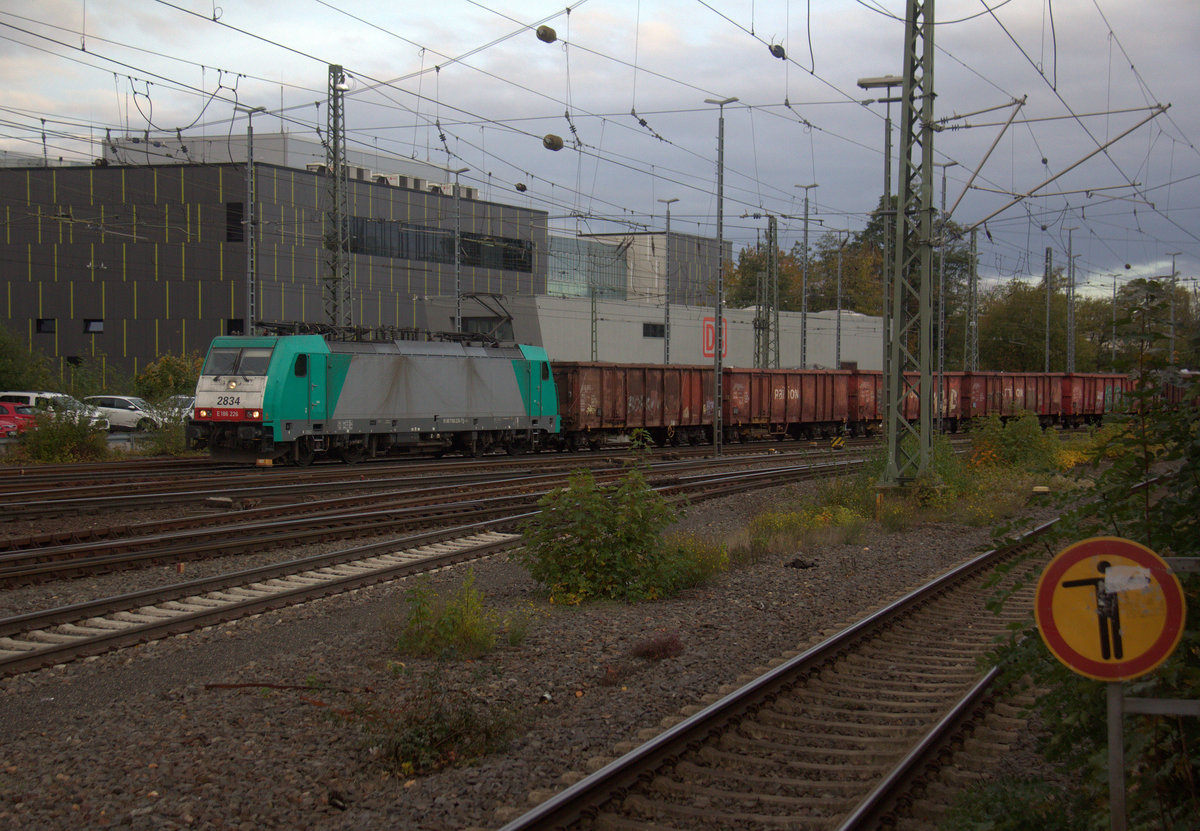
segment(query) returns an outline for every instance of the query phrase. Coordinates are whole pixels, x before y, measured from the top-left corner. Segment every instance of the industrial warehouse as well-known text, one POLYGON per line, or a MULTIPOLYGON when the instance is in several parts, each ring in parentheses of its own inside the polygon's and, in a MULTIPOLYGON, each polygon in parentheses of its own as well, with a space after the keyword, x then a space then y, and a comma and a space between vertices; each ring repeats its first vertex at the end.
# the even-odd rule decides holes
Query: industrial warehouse
MULTIPOLYGON (((248 305, 254 323, 331 323, 331 292, 340 291, 340 319, 361 331, 402 337, 429 331, 460 331, 543 346, 554 359, 687 364, 711 361, 719 244, 712 238, 665 231, 567 236, 550 232, 547 212, 481 197, 478 188, 457 185, 455 172, 432 164, 351 153, 346 172, 344 286, 330 289, 331 262, 326 233, 331 181, 321 144, 280 133, 240 138, 110 139, 92 166, 12 166, 0 168, 0 201, 5 217, 4 260, 9 264, 4 314, 9 331, 52 360, 65 381, 85 360, 106 372, 137 373, 162 354, 203 353, 214 336, 245 332, 248 305)), ((773 355, 761 349, 762 310, 725 309, 724 357, 731 366, 768 365, 826 367, 849 364, 878 369, 881 364, 880 319, 847 312, 779 313, 773 355)), ((727 262, 733 254, 726 242, 721 251, 727 262)))

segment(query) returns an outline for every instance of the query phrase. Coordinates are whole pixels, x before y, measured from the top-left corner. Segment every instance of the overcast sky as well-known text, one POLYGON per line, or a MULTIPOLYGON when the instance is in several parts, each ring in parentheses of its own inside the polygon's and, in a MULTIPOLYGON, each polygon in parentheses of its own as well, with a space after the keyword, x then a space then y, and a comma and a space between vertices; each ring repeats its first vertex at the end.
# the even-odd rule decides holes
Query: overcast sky
MULTIPOLYGON (((352 77, 345 117, 353 146, 379 154, 381 173, 390 159, 418 157, 450 168, 470 167, 461 180, 481 188, 481 197, 548 210, 553 228, 594 231, 662 229, 666 205, 671 204, 673 230, 716 235, 718 109, 704 100, 738 98, 725 107, 724 235, 737 249, 754 242, 767 225, 747 213, 780 215, 781 247, 788 249, 803 234, 804 188, 810 188, 810 240, 828 230, 860 230, 883 192, 884 91, 859 89, 858 78, 903 73, 905 3, 900 0, 584 0, 567 8, 560 1, 365 2, 365 0, 0 0, 0 70, 7 89, 0 104, 0 150, 90 160, 105 133, 144 135, 245 132, 245 118, 232 105, 267 107, 254 121, 256 132, 283 130, 315 139, 323 128, 329 63, 341 64, 352 77), (544 149, 541 137, 555 133, 565 142, 558 152, 544 149), (555 43, 537 38, 537 25, 553 27, 555 43)), ((960 226, 980 225, 981 272, 988 281, 1042 273, 1048 246, 1057 265, 1066 264, 1069 236, 1077 257, 1077 280, 1104 293, 1116 280, 1171 274, 1173 252, 1180 278, 1193 288, 1200 272, 1200 4, 1196 0, 939 0, 936 5, 935 117, 945 125, 933 145, 945 169, 947 206, 960 226), (1043 185, 1036 195, 1006 208, 1018 196, 1043 185)), ((897 153, 901 104, 891 104, 897 153)), ((935 202, 941 202, 943 167, 935 178, 935 202)))

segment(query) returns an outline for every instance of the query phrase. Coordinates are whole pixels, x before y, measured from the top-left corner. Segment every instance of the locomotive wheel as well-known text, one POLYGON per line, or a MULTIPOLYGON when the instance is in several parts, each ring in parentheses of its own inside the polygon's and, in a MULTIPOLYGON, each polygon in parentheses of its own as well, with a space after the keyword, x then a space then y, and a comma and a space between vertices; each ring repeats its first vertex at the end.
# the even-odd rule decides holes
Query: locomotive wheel
POLYGON ((351 445, 343 449, 341 453, 342 460, 347 464, 354 465, 362 462, 365 456, 365 448, 361 445, 351 445))

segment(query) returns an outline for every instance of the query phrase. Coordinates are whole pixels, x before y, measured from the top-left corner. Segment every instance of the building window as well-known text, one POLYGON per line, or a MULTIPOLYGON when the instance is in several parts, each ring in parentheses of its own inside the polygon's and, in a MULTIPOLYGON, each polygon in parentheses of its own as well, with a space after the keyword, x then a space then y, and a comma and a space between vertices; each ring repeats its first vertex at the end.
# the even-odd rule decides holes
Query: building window
POLYGON ((243 318, 231 318, 226 320, 225 334, 230 335, 240 335, 244 334, 243 329, 243 318))
POLYGON ((226 206, 226 242, 244 242, 244 202, 227 202, 226 206))
POLYGON ((39 318, 36 322, 36 332, 43 334, 52 334, 56 332, 56 318, 39 318))
MULTIPOLYGON (((360 217, 349 217, 347 225, 349 250, 353 253, 419 261, 449 264, 454 262, 453 231, 385 220, 360 217)), ((533 241, 507 237, 499 237, 470 233, 460 233, 460 263, 464 266, 533 273, 533 241)))
POLYGON ((643 322, 643 337, 650 338, 665 338, 665 324, 659 323, 647 323, 643 322))
POLYGON ((91 334, 100 334, 104 332, 104 319, 84 319, 84 333, 91 334))

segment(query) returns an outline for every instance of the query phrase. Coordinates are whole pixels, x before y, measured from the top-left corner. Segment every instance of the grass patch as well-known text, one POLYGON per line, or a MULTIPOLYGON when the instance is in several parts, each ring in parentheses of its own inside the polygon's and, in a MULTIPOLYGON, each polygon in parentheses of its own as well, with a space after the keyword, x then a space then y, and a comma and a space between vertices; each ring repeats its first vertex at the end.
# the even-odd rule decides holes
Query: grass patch
POLYGON ((1027 831, 1032 828, 1041 831, 1082 831, 1086 826, 1071 818, 1071 813, 1064 804, 1064 795, 1059 785, 1047 781, 1007 777, 994 782, 982 783, 971 788, 959 797, 938 826, 940 831, 1027 831))
POLYGON ((504 615, 485 606, 482 594, 474 587, 475 571, 469 570, 462 584, 444 595, 433 590, 429 576, 423 576, 407 594, 407 613, 395 636, 396 650, 404 654, 419 657, 460 658, 470 659, 479 657, 493 650, 502 636, 509 645, 517 645, 524 639, 533 614, 532 610, 504 615))
POLYGON ((424 775, 446 768, 470 764, 487 755, 504 750, 517 731, 518 719, 511 710, 473 697, 466 692, 445 690, 430 676, 413 697, 395 709, 385 711, 359 709, 347 718, 360 724, 367 735, 367 749, 372 761, 388 772, 398 776, 424 775))

